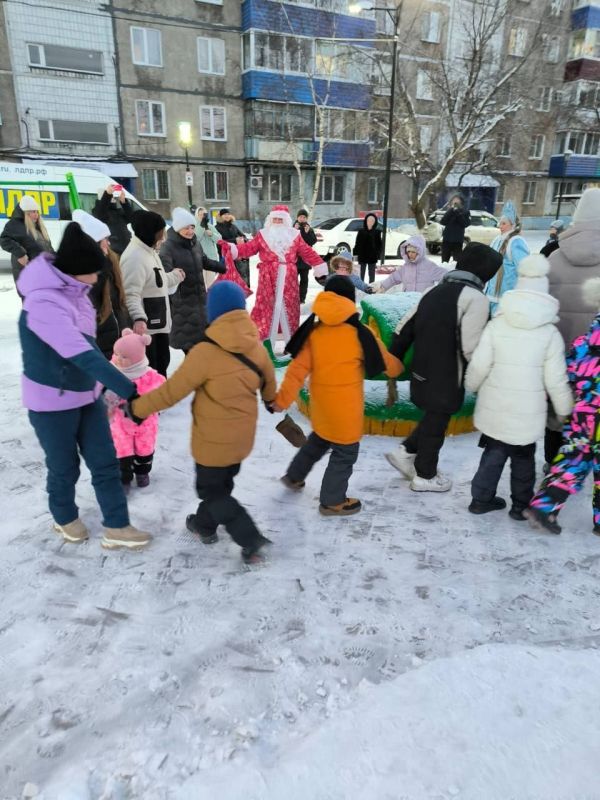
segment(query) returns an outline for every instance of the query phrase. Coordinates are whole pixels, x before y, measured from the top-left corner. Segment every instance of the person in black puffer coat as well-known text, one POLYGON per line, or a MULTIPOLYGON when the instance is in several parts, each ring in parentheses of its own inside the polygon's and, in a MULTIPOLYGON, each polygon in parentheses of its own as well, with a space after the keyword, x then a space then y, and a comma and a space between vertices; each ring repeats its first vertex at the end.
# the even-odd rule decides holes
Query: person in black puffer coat
POLYGON ((24 195, 19 202, 5 226, 0 237, 0 247, 11 255, 12 274, 16 284, 22 269, 30 261, 43 252, 54 252, 49 236, 41 217, 39 207, 35 199, 28 195, 24 195))
POLYGON ((357 257, 359 262, 361 279, 364 279, 368 267, 368 279, 371 284, 375 279, 375 270, 377 261, 381 258, 382 252, 382 232, 378 225, 377 215, 368 212, 365 217, 363 223, 363 229, 358 231, 353 253, 357 257))
POLYGON ((107 224, 111 232, 110 241, 110 248, 120 256, 125 250, 131 239, 131 233, 127 225, 132 221, 134 210, 122 189, 117 195, 114 191, 116 184, 110 184, 105 190, 101 190, 98 194, 98 199, 92 211, 93 216, 107 224))
MULTIPOLYGON (((215 227, 224 241, 231 244, 241 244, 247 241, 247 238, 235 223, 235 218, 229 209, 220 209, 215 227)), ((235 262, 236 269, 248 287, 250 286, 250 268, 248 259, 237 259, 235 262)))
POLYGON ((174 208, 172 215, 172 227, 168 230, 167 238, 160 250, 160 257, 165 271, 170 272, 176 267, 184 271, 185 278, 171 299, 172 326, 170 334, 170 346, 187 352, 202 339, 207 324, 206 307, 206 289, 203 276, 203 269, 223 274, 227 270, 223 264, 207 257, 198 242, 195 233, 196 218, 184 208, 174 208))
POLYGON ((450 199, 450 206, 440 221, 440 223, 443 227, 442 240, 442 263, 448 263, 452 257, 456 262, 462 252, 465 236, 465 230, 471 223, 470 213, 464 208, 463 198, 459 195, 456 195, 450 199))

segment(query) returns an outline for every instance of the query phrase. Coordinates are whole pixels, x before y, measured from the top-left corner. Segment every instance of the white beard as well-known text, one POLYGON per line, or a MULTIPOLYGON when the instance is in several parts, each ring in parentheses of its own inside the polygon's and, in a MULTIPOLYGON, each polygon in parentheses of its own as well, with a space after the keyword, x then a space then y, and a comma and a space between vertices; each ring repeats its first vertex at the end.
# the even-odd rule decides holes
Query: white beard
POLYGON ((262 229, 262 236, 267 245, 280 259, 284 260, 286 254, 290 248, 293 241, 300 232, 296 229, 283 225, 274 225, 272 224, 262 229))

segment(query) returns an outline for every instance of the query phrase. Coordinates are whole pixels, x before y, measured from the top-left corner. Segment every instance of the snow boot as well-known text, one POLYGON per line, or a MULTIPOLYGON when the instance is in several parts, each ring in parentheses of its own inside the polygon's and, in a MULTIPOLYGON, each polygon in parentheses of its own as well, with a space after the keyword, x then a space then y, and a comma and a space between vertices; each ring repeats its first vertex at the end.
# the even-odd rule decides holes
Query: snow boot
POLYGON ((515 521, 522 522, 527 521, 527 517, 523 515, 524 509, 518 508, 514 506, 509 510, 509 517, 515 521))
POLYGON ((416 454, 409 453, 403 445, 400 445, 396 451, 385 453, 385 457, 390 464, 397 470, 408 480, 412 480, 416 475, 414 464, 416 454))
POLYGON ((480 501, 473 499, 468 508, 470 513, 479 515, 488 513, 493 511, 506 509, 506 500, 495 495, 491 501, 480 501))
POLYGON ((523 515, 528 521, 531 527, 537 530, 554 534, 560 534, 562 529, 560 525, 557 523, 555 514, 546 514, 535 508, 529 507, 523 511, 523 515))
POLYGON ((346 498, 342 503, 332 506, 327 506, 320 504, 319 509, 322 516, 349 516, 360 512, 362 508, 361 501, 355 498, 346 498))
POLYGON ((434 478, 430 479, 423 478, 416 475, 411 481, 409 487, 412 491, 419 492, 448 492, 452 487, 452 481, 444 476, 440 472, 434 478))
POLYGON ((258 565, 263 564, 266 560, 264 555, 260 552, 263 547, 272 544, 271 540, 258 533, 258 537, 253 545, 242 548, 241 553, 243 562, 248 565, 258 565))
POLYGON ((78 518, 71 522, 61 525, 54 523, 53 530, 67 542, 76 543, 80 543, 85 541, 89 538, 89 534, 88 530, 82 521, 78 518))
POLYGON ((136 477, 136 483, 139 488, 145 488, 149 486, 150 482, 150 478, 149 474, 137 474, 136 477))
POLYGON ((122 547, 130 549, 137 549, 145 547, 152 541, 152 537, 150 533, 139 530, 130 524, 121 528, 105 528, 103 538, 100 545, 107 549, 114 549, 122 547))
POLYGON ((305 486, 305 481, 294 481, 286 474, 279 479, 287 488, 293 491, 301 491, 305 486))
POLYGON ((216 531, 201 531, 196 526, 196 518, 195 514, 191 514, 186 517, 186 526, 187 530, 199 536, 203 544, 209 545, 218 542, 218 536, 216 531))

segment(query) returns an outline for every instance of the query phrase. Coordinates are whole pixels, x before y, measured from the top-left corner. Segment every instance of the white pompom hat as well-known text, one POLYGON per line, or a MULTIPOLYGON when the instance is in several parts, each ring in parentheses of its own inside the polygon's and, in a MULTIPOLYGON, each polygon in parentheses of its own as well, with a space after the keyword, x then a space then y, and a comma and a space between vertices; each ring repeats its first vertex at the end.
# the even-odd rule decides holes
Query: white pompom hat
POLYGON ((600 228, 600 188, 588 188, 583 192, 575 210, 572 220, 574 224, 579 223, 596 222, 600 228))
POLYGON ((172 210, 172 226, 175 231, 178 231, 190 225, 197 225, 197 220, 192 213, 182 207, 177 207, 172 210))
POLYGON ((31 211, 40 211, 39 205, 34 198, 29 195, 23 195, 18 204, 22 211, 26 212, 31 211))
POLYGON ((538 254, 534 254, 526 257, 521 261, 518 267, 518 278, 515 290, 532 291, 540 293, 548 294, 549 290, 549 282, 548 278, 549 268, 549 263, 545 256, 538 254))
POLYGON ((91 237, 94 241, 99 242, 110 237, 110 229, 106 224, 92 215, 80 209, 72 211, 72 220, 78 224, 87 235, 91 237))

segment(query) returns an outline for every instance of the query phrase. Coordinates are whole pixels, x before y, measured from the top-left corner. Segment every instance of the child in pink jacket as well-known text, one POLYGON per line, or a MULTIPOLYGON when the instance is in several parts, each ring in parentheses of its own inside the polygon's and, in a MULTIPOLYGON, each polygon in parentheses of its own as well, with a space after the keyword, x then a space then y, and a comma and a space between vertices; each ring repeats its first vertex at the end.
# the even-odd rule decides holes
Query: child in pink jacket
MULTIPOLYGON (((137 486, 143 488, 149 485, 149 474, 151 470, 158 431, 158 414, 152 414, 139 425, 126 417, 122 408, 117 407, 111 412, 110 427, 121 471, 121 481, 126 487, 131 483, 135 474, 137 486)), ((135 384, 138 394, 142 395, 151 391, 161 385, 166 379, 150 366, 146 354, 146 346, 152 341, 149 334, 137 335, 130 329, 123 329, 122 337, 114 343, 112 363, 135 384)))
POLYGON ((395 286, 401 285, 403 291, 412 292, 423 292, 440 282, 444 278, 448 271, 426 257, 426 243, 424 238, 418 234, 406 240, 401 246, 400 250, 404 263, 397 267, 379 286, 378 292, 384 292, 395 286))

